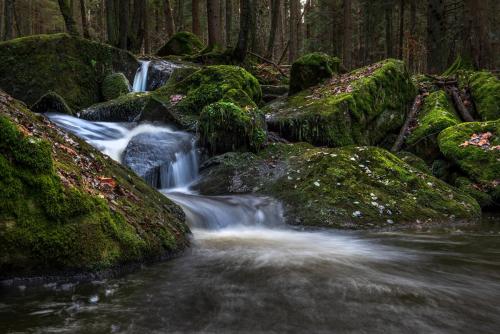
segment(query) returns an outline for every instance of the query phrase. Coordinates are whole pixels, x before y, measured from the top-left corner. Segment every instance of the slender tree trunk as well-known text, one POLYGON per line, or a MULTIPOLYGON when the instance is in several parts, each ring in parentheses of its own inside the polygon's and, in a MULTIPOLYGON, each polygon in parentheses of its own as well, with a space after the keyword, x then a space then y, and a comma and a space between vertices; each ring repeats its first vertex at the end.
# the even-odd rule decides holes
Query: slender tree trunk
POLYGON ((298 21, 300 18, 300 0, 289 0, 290 4, 290 20, 289 25, 290 23, 289 34, 289 49, 288 47, 289 55, 289 63, 291 63, 297 58, 298 46, 298 21))
POLYGON ((165 0, 164 5, 164 13, 165 17, 166 31, 169 38, 171 38, 175 32, 175 24, 173 15, 170 3, 170 0, 165 0))
POLYGON ((428 49, 427 56, 427 71, 430 73, 438 73, 444 70, 446 58, 446 47, 444 41, 445 33, 444 0, 429 0, 428 4, 427 23, 427 45, 428 49))
POLYGON ((414 46, 416 38, 416 1, 418 0, 410 0, 410 19, 409 26, 410 30, 409 37, 409 51, 408 55, 409 55, 408 61, 410 70, 414 71, 415 69, 415 58, 414 54, 416 50, 415 50, 414 46))
POLYGON ((144 23, 146 19, 146 0, 134 0, 133 11, 132 15, 129 15, 132 19, 131 25, 130 25, 128 33, 128 49, 138 53, 141 49, 143 44, 145 32, 144 31, 144 23))
POLYGON ((231 46, 232 32, 232 19, 233 5, 232 0, 227 0, 225 1, 226 9, 225 15, 226 31, 226 47, 230 47, 231 46))
POLYGON ((119 14, 118 16, 119 10, 119 5, 118 0, 106 0, 106 13, 107 35, 108 43, 115 46, 119 46, 119 14))
POLYGON ((85 0, 80 0, 80 5, 81 17, 82 25, 83 37, 89 39, 90 37, 88 22, 86 8, 85 0))
POLYGON ((270 59, 274 58, 273 57, 274 43, 275 45, 277 31, 280 18, 281 4, 281 0, 272 0, 271 19, 271 25, 268 42, 267 47, 267 52, 266 57, 270 59))
POLYGON ((386 56, 387 58, 391 58, 394 56, 393 51, 394 50, 393 43, 393 9, 393 5, 392 1, 388 1, 385 7, 385 28, 386 50, 386 56))
POLYGON ((5 0, 4 13, 4 31, 3 40, 8 40, 14 38, 14 10, 15 0, 5 0))
POLYGON ((220 0, 207 0, 207 9, 208 31, 208 47, 211 48, 215 47, 219 47, 223 45, 222 38, 221 24, 220 9, 220 0))
POLYGON ((144 50, 145 54, 150 54, 151 52, 150 35, 149 28, 150 30, 149 19, 150 15, 149 14, 149 10, 148 1, 145 1, 144 8, 144 20, 143 25, 144 35, 143 40, 144 38, 144 50))
POLYGON ((73 17, 71 9, 66 1, 67 0, 58 0, 59 7, 65 23, 66 29, 70 35, 79 36, 77 25, 73 17))
POLYGON ((348 69, 350 69, 352 64, 352 40, 353 36, 352 29, 352 4, 351 0, 344 0, 344 32, 343 55, 343 60, 344 66, 348 69))
POLYGON ((200 13, 200 1, 198 0, 192 0, 192 30, 193 34, 194 34, 201 37, 200 13))
POLYGON ((488 8, 486 0, 465 0, 465 14, 466 22, 465 43, 464 47, 465 51, 465 56, 471 60, 477 69, 488 67, 489 53, 490 46, 489 42, 487 24, 488 26, 488 8))
POLYGON ((240 0, 240 28, 237 45, 234 51, 234 57, 237 61, 242 62, 245 60, 249 45, 249 39, 252 28, 253 19, 252 18, 254 6, 253 0, 240 0))
POLYGON ((176 0, 176 4, 175 9, 176 7, 175 14, 175 26, 178 32, 184 30, 184 0, 176 0))
POLYGON ((119 44, 120 48, 124 49, 128 49, 128 44, 129 22, 129 4, 130 6, 129 0, 119 0, 119 5, 120 3, 119 10, 119 44))
POLYGON ((403 52, 404 32, 404 26, 405 6, 405 0, 400 0, 399 10, 399 31, 398 52, 398 57, 399 59, 403 59, 403 52))

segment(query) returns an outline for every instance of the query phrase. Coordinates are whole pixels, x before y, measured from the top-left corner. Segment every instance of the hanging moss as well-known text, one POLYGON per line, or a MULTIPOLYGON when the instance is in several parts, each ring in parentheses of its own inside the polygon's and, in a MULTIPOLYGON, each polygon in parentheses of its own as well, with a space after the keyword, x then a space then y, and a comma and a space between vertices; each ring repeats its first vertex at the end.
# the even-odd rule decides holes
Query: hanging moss
POLYGON ((262 148, 267 139, 264 117, 257 109, 243 109, 231 102, 217 102, 204 107, 200 115, 198 130, 200 135, 200 141, 201 145, 207 148, 211 155, 219 154, 231 151, 257 151, 262 148))
POLYGON ((4 93, 0 93, 0 193, 0 278, 24 275, 56 274, 57 272, 92 271, 135 261, 158 258, 178 251, 186 246, 188 229, 185 224, 182 210, 163 196, 149 187, 133 173, 101 154, 84 142, 52 126, 42 117, 28 111, 21 103, 14 101, 4 93), (111 180, 106 184, 101 180, 111 180))
POLYGON ((114 73, 106 76, 102 84, 102 94, 105 101, 109 101, 110 100, 115 99, 130 92, 130 86, 129 82, 123 73, 114 73))
POLYGON ((443 155, 457 166, 463 174, 467 176, 476 189, 486 193, 499 205, 500 199, 500 149, 496 148, 500 143, 500 121, 492 121, 490 122, 476 122, 464 123, 448 128, 441 132, 438 138, 439 146, 443 155), (481 134, 489 132, 493 135, 489 140, 489 144, 482 147, 471 145, 462 145, 463 143, 468 142, 473 134, 481 134))
POLYGON ((204 46, 201 40, 197 36, 190 32, 183 31, 176 33, 169 39, 165 45, 158 50, 156 54, 161 57, 173 55, 183 56, 188 55, 193 55, 201 51, 204 46))
POLYGON ((422 108, 417 117, 417 122, 416 126, 406 140, 406 144, 410 150, 430 163, 440 155, 437 138, 441 131, 451 126, 461 123, 460 119, 456 114, 452 105, 444 91, 440 90, 430 94, 425 99, 422 108))
POLYGON ((302 90, 316 85, 325 79, 330 78, 336 73, 339 73, 340 65, 340 59, 336 57, 332 57, 325 53, 316 52, 314 53, 310 53, 303 56, 296 60, 292 65, 290 80, 289 94, 292 95, 302 90))
POLYGON ((468 79, 468 84, 472 98, 475 104, 476 110, 483 121, 491 121, 500 119, 500 80, 490 72, 486 71, 482 71, 480 72, 475 72, 470 75, 468 79))
POLYGON ((246 153, 242 154, 230 153, 216 157, 206 163, 210 168, 203 171, 203 178, 198 186, 201 191, 216 194, 230 192, 255 192, 276 197, 282 201, 285 206, 286 219, 288 223, 315 226, 356 229, 364 229, 407 225, 422 226, 435 223, 451 223, 459 221, 476 221, 480 216, 480 208, 475 200, 434 177, 411 166, 386 150, 374 147, 315 148, 309 145, 298 143, 296 144, 272 144, 257 155, 246 153))
POLYGON ((30 110, 37 113, 53 112, 66 114, 73 115, 73 112, 64 99, 58 94, 54 92, 50 92, 45 94, 30 107, 30 110))
POLYGON ((101 101, 101 84, 105 76, 114 72, 122 72, 131 80, 136 72, 138 65, 136 58, 128 52, 103 44, 76 37, 71 37, 66 34, 55 34, 51 35, 39 35, 20 38, 0 43, 0 87, 8 93, 30 105, 34 104, 39 98, 51 90, 60 95, 73 110, 79 110, 101 101))
POLYGON ((394 60, 387 60, 344 75, 323 85, 303 91, 285 99, 280 99, 262 108, 267 117, 270 130, 277 132, 286 139, 293 141, 305 141, 315 145, 324 146, 343 146, 351 144, 378 144, 392 132, 397 132, 403 124, 407 108, 416 95, 416 90, 402 61, 394 60))

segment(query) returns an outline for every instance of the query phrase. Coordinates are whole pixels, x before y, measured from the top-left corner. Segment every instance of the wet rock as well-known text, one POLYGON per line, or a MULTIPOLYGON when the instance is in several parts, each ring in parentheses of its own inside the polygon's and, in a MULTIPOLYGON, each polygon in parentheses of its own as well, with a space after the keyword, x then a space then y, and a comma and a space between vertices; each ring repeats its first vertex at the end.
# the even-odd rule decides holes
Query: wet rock
POLYGON ((180 68, 182 65, 173 62, 161 60, 151 60, 149 67, 148 75, 147 86, 146 85, 148 91, 152 91, 157 89, 164 85, 173 73, 175 69, 180 68))
POLYGON ((36 113, 41 113, 50 112, 61 113, 71 115, 73 114, 73 112, 64 99, 58 94, 54 92, 50 92, 45 94, 30 107, 30 110, 36 113))
POLYGON ((94 121, 121 122, 130 122, 139 120, 141 114, 147 106, 150 101, 151 95, 148 93, 130 93, 112 100, 94 105, 81 111, 80 117, 87 120, 94 121))

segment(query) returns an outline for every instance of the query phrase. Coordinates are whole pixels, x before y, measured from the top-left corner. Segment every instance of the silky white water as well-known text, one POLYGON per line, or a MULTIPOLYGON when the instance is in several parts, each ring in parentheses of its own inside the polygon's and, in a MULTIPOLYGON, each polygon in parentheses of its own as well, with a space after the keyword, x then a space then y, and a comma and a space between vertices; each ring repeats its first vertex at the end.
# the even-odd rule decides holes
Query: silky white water
POLYGON ((148 72, 150 63, 152 62, 148 61, 144 61, 140 60, 140 66, 137 71, 134 79, 133 86, 133 92, 145 92, 147 89, 148 72))

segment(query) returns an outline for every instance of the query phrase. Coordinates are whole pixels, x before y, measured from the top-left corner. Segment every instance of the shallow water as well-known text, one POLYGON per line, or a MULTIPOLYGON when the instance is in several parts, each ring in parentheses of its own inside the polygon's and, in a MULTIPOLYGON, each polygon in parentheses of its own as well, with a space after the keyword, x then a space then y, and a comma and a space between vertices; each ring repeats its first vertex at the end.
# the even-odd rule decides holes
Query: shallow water
MULTIPOLYGON (((175 189, 164 189, 163 193, 184 208, 193 231, 192 246, 184 255, 168 262, 147 266, 122 278, 83 283, 55 283, 42 286, 0 287, 0 333, 169 333, 173 332, 236 333, 245 332, 294 333, 498 333, 500 326, 500 219, 496 218, 472 228, 410 232, 348 232, 293 228, 283 225, 281 204, 271 198, 246 195, 209 197, 191 192, 185 179, 178 176, 175 189)), ((140 125, 86 122, 66 116, 50 115, 51 119, 90 142, 119 161, 128 142, 139 133, 176 130, 150 125, 140 125)), ((178 159, 176 168, 183 170, 195 162, 178 159)))

